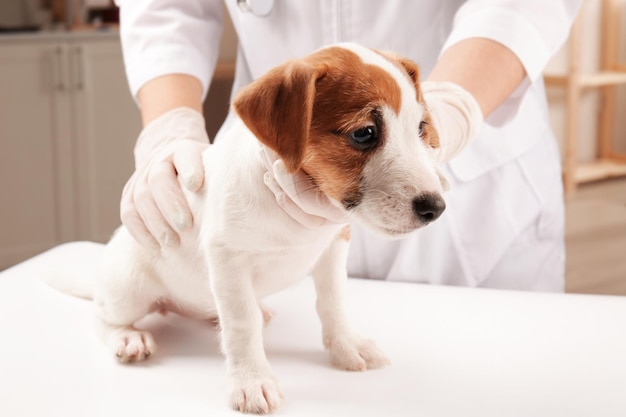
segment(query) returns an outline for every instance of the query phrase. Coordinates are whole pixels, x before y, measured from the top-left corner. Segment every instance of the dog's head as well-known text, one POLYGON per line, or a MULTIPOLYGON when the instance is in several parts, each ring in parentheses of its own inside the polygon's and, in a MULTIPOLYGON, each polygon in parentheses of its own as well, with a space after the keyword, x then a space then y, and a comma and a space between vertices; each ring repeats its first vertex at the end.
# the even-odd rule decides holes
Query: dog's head
POLYGON ((435 220, 446 207, 441 196, 447 181, 439 172, 431 155, 433 150, 439 146, 439 139, 433 127, 420 90, 418 68, 414 63, 393 54, 380 52, 352 44, 341 44, 322 49, 302 59, 291 61, 272 70, 242 90, 233 101, 233 108, 257 138, 281 157, 290 173, 302 169, 323 192, 360 222, 374 231, 389 237, 399 237, 435 220))

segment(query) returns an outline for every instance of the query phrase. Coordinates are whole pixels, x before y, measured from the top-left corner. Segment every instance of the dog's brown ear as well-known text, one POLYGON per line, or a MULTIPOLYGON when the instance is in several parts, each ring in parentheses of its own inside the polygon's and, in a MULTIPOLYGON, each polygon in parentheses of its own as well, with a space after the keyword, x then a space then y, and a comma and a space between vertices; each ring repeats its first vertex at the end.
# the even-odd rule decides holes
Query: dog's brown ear
POLYGON ((315 84, 320 72, 309 64, 299 61, 292 61, 272 70, 243 89, 238 93, 233 102, 233 108, 249 129, 256 135, 259 140, 278 154, 283 160, 288 171, 293 173, 300 169, 310 129, 315 93, 315 84))

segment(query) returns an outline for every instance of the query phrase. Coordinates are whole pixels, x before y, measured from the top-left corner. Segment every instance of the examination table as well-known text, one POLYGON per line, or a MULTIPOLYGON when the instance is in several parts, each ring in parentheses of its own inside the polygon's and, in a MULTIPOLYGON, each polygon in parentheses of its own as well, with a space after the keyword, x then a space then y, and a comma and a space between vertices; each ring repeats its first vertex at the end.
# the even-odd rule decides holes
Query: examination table
MULTIPOLYGON (((626 417, 626 297, 551 294, 432 286, 350 278, 348 284, 349 313, 358 331, 375 340, 393 362, 387 368, 359 373, 334 370, 322 345, 320 325, 316 315, 314 287, 310 279, 264 300, 277 313, 264 331, 266 352, 286 399, 275 416, 365 417, 416 416, 544 417, 626 417)), ((39 280, 40 270, 69 262, 83 270, 86 276, 94 273, 103 245, 87 242, 72 242, 55 248, 0 273, 0 417, 35 416, 94 417, 149 416, 241 416, 228 408, 224 359, 219 352, 217 331, 212 326, 173 315, 151 315, 137 325, 152 331, 160 350, 144 364, 120 365, 98 339, 93 328, 93 303, 54 291, 39 280)))

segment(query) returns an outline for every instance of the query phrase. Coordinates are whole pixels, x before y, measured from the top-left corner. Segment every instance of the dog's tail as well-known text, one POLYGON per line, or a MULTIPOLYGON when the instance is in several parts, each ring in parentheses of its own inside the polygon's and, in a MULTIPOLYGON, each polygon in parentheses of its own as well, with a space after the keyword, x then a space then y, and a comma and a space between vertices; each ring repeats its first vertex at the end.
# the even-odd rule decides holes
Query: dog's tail
POLYGON ((52 271, 46 271, 42 276, 42 280, 51 287, 66 294, 85 299, 92 300, 93 298, 94 279, 92 277, 74 273, 77 271, 70 271, 68 267, 66 270, 52 271))
POLYGON ((68 250, 62 251, 62 247, 58 247, 58 252, 55 257, 50 257, 50 262, 45 262, 45 267, 40 269, 39 274, 43 282, 55 289, 61 292, 77 297, 85 299, 92 300, 94 291, 96 276, 95 260, 98 256, 93 256, 96 252, 101 250, 102 245, 89 242, 80 242, 80 248, 81 252, 76 257, 76 252, 72 252, 70 245, 75 245, 76 243, 66 244, 68 250), (72 254, 71 259, 68 255, 72 254), (80 256, 81 253, 86 256, 80 256))

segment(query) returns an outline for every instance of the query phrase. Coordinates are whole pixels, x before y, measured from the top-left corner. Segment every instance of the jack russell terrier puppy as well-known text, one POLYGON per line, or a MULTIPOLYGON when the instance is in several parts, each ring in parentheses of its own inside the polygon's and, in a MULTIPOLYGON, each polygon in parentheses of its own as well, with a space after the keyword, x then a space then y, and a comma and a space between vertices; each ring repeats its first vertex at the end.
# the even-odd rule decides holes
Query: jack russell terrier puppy
MULTIPOLYGON (((323 342, 335 367, 357 371, 388 365, 388 359, 371 341, 356 334, 348 322, 344 306, 344 289, 347 277, 346 262, 350 232, 348 225, 333 223, 311 228, 297 221, 278 205, 274 192, 265 184, 264 176, 268 175, 267 155, 276 154, 289 173, 304 172, 307 179, 350 217, 378 234, 393 238, 401 237, 435 220, 446 207, 441 195, 446 186, 432 155, 440 143, 431 123, 418 82, 418 68, 412 61, 353 44, 338 44, 277 67, 239 92, 232 105, 239 119, 221 141, 204 152, 205 185, 200 193, 185 192, 195 220, 194 229, 181 237, 181 244, 154 252, 139 245, 123 225, 106 246, 94 287, 81 293, 96 300, 99 333, 121 362, 144 361, 157 348, 151 335, 133 325, 150 312, 166 310, 201 319, 219 320, 221 343, 232 385, 230 404, 237 410, 249 413, 266 413, 278 409, 283 397, 264 351, 262 332, 265 314, 258 301, 263 297, 287 287, 311 273, 317 293, 316 307, 322 324, 323 342)), ((78 295, 77 282, 50 283, 58 288, 78 295)))

